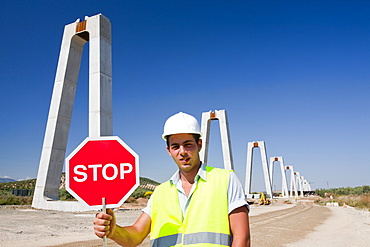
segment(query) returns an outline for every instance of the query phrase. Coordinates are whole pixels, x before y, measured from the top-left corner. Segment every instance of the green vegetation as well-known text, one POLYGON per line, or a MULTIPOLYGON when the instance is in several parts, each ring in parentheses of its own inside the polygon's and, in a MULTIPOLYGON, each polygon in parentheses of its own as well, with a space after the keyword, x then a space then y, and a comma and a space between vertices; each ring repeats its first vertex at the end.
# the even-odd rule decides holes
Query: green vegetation
POLYGON ((13 190, 31 190, 33 191, 35 187, 36 179, 32 179, 30 180, 25 180, 21 181, 11 182, 0 183, 0 193, 1 195, 3 191, 9 191, 11 192, 13 190))
POLYGON ((16 196, 9 194, 0 194, 0 205, 31 205, 32 203, 32 197, 30 196, 24 197, 16 196))
POLYGON ((63 201, 70 201, 75 200, 73 196, 64 188, 63 188, 59 190, 59 199, 63 201))
POLYGON ((370 193, 362 195, 354 195, 342 196, 338 197, 338 203, 343 206, 345 202, 346 205, 362 209, 368 209, 370 212, 370 193))
POLYGON ((347 195, 361 195, 365 194, 370 193, 370 186, 366 185, 365 186, 361 186, 353 188, 349 187, 344 188, 344 187, 339 188, 325 189, 318 189, 314 192, 320 196, 324 198, 325 194, 329 193, 340 196, 347 195))
POLYGON ((315 192, 322 198, 316 201, 316 203, 321 204, 325 204, 326 202, 333 201, 337 202, 341 206, 345 205, 357 208, 370 210, 370 186, 366 185, 367 186, 361 186, 353 188, 349 187, 343 188, 323 189, 319 189, 315 192))
POLYGON ((154 181, 148 178, 140 177, 140 186, 149 186, 151 185, 158 186, 160 183, 154 181))
MULTIPOLYGON (((36 182, 36 179, 31 179, 29 180, 25 180, 21 181, 0 183, 0 205, 32 205, 32 197, 36 182), (28 196, 16 196, 12 194, 17 190, 29 190, 28 196)), ((134 191, 129 200, 132 201, 142 197, 143 198, 149 198, 151 193, 146 192, 152 192, 159 183, 147 178, 140 177, 140 184, 138 188, 134 191)), ((65 178, 64 179, 65 174, 62 174, 61 183, 61 188, 59 191, 59 196, 60 200, 76 200, 66 191, 64 182, 65 178)))

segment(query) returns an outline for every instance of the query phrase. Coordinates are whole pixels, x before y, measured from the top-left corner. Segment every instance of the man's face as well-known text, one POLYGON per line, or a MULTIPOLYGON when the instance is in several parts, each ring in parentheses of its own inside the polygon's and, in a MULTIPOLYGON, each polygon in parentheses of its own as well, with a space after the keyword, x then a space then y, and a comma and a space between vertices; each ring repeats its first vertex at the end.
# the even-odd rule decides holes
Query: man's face
POLYGON ((168 154, 172 157, 179 168, 182 171, 188 172, 194 169, 198 169, 200 164, 199 152, 202 146, 202 141, 200 138, 197 144, 192 134, 174 134, 169 137, 169 145, 167 148, 168 154))

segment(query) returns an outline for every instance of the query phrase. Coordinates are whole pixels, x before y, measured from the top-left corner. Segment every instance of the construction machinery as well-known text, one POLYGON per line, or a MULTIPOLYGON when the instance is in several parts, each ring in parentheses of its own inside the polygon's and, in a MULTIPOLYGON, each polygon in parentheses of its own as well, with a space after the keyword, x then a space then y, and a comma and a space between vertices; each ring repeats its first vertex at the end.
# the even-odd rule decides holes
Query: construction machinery
POLYGON ((259 205, 269 205, 271 202, 270 201, 265 194, 266 193, 260 193, 259 205))

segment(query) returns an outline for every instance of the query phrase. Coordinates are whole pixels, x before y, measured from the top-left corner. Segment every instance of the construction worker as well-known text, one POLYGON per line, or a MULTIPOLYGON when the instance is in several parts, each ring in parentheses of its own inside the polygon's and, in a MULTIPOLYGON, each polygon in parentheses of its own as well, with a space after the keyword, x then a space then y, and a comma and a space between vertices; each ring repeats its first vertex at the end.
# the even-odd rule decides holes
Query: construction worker
POLYGON ((167 151, 178 166, 178 171, 166 182, 156 188, 142 214, 133 225, 125 227, 117 226, 113 211, 108 209, 107 214, 101 213, 97 214, 94 223, 94 230, 96 235, 101 238, 105 236, 124 246, 137 246, 150 234, 150 245, 155 247, 180 246, 190 244, 198 246, 236 246, 241 247, 250 246, 250 235, 248 214, 249 210, 241 184, 234 172, 227 170, 206 166, 200 161, 199 152, 202 147, 201 133, 198 122, 193 116, 180 112, 167 119, 162 137, 167 142, 167 151))

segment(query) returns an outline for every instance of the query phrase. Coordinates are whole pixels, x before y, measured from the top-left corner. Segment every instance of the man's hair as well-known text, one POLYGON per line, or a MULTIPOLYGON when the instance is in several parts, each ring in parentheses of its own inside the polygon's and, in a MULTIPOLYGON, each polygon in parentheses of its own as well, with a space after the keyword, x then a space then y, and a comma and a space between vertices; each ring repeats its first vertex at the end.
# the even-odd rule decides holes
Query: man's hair
MULTIPOLYGON (((195 141, 198 146, 199 138, 200 140, 200 135, 198 134, 192 134, 195 141)), ((169 141, 169 137, 172 135, 169 135, 165 137, 166 139, 166 144, 168 148, 170 145, 169 141)))

